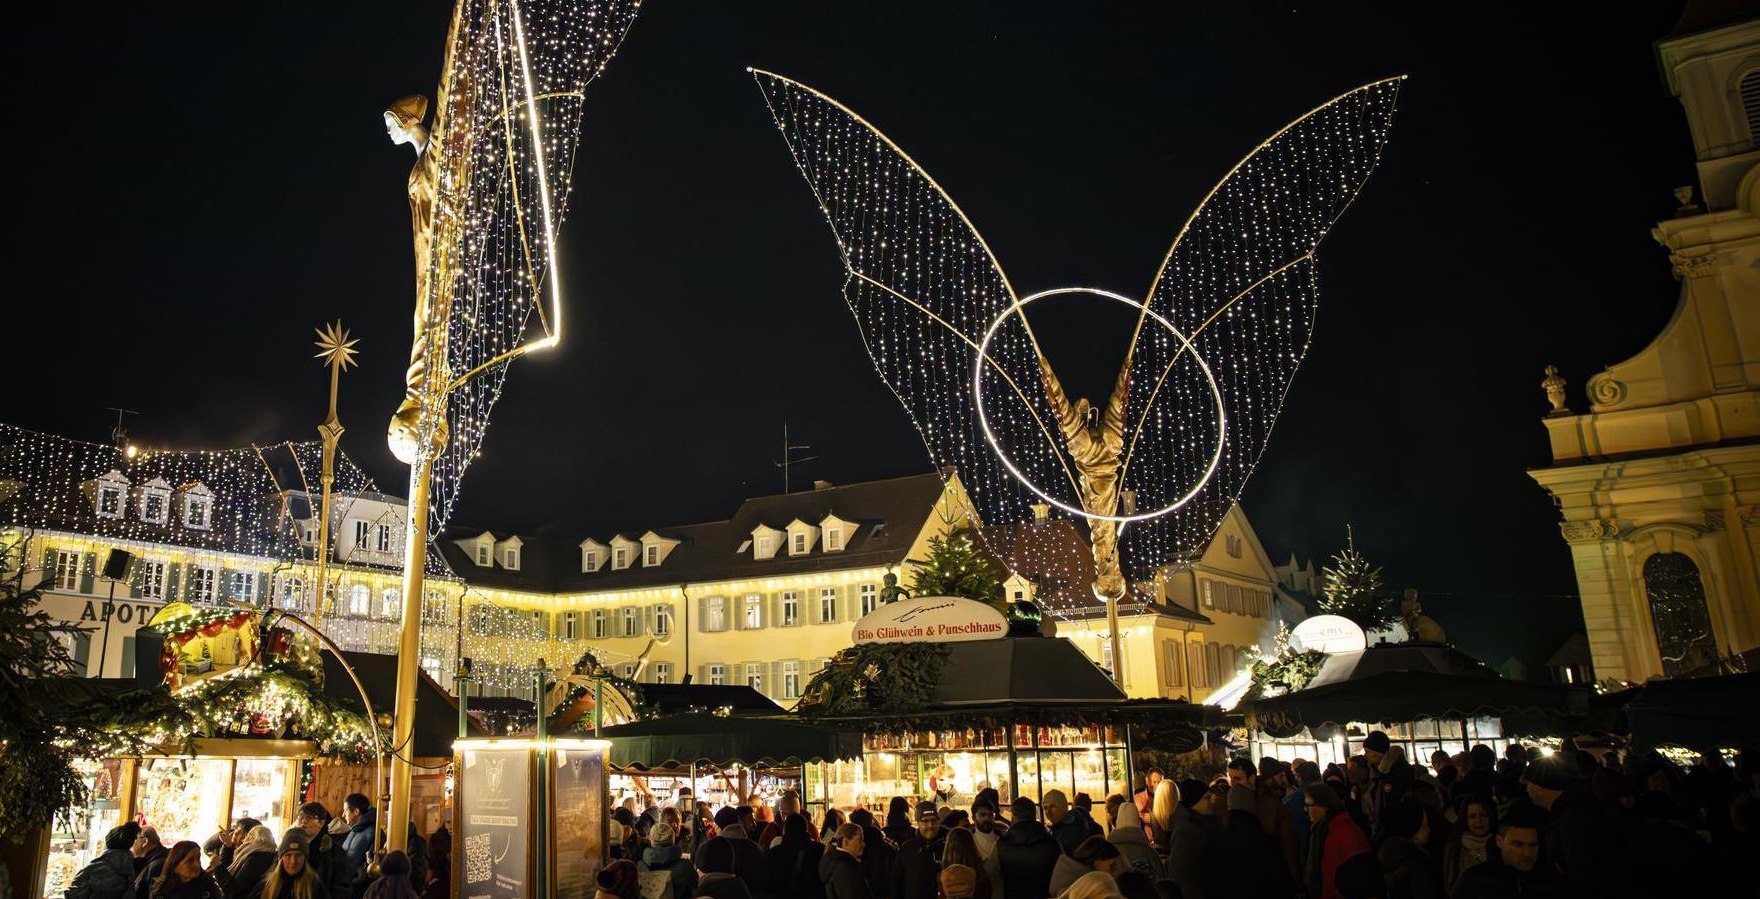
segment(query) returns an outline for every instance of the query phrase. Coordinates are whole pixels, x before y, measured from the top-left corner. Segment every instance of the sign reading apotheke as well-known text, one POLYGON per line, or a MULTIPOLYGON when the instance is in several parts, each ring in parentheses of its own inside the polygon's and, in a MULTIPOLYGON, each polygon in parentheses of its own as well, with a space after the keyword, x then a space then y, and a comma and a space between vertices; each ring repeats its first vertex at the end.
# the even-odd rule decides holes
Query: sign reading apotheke
POLYGON ((958 642, 1001 638, 1007 634, 1007 622, 1001 613, 985 603, 960 597, 918 597, 883 605, 856 622, 852 632, 853 642, 860 643, 958 642))

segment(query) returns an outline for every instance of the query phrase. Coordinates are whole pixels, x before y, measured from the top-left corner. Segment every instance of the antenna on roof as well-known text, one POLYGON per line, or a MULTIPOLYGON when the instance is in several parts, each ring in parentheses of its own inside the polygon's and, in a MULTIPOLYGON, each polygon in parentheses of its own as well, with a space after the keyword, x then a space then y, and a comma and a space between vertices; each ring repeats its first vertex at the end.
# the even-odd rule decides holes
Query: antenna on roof
POLYGON ((780 462, 772 463, 777 467, 782 468, 784 475, 784 493, 790 492, 790 465, 818 460, 817 455, 803 458, 793 458, 793 452, 797 450, 811 450, 810 445, 791 443, 788 434, 788 426, 785 420, 783 429, 784 435, 782 458, 780 462))
POLYGON ((109 407, 108 411, 117 412, 116 424, 110 436, 113 444, 117 450, 123 452, 131 459, 135 454, 133 448, 127 443, 127 431, 124 425, 124 415, 129 414, 141 414, 137 411, 114 407, 109 407))

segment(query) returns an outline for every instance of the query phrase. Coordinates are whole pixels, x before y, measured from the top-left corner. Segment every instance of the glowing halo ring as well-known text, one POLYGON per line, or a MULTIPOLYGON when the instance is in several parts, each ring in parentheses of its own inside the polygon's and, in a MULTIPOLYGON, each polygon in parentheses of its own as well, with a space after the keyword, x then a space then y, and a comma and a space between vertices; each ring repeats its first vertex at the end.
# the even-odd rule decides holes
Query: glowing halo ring
POLYGON ((1070 513, 1089 520, 1111 521, 1121 525, 1160 517, 1184 505, 1206 486, 1220 464, 1226 439, 1227 420, 1220 389, 1207 363, 1189 338, 1163 316, 1137 300, 1111 291, 1088 287, 1064 287, 1044 290, 1019 299, 995 319, 986 330, 979 344, 974 370, 973 390, 978 420, 985 440, 1006 469, 1021 483, 1041 499, 1070 513), (1205 472, 1187 493, 1165 506, 1148 512, 1126 515, 1100 515, 1072 506, 1053 497, 1021 473, 998 443, 987 420, 981 384, 989 347, 997 330, 1011 315, 1019 314, 1024 318, 1024 308, 1034 301, 1052 296, 1078 293, 1098 295, 1131 306, 1151 317, 1176 337, 1197 363, 1206 378, 1217 410, 1217 437, 1216 446, 1205 472))

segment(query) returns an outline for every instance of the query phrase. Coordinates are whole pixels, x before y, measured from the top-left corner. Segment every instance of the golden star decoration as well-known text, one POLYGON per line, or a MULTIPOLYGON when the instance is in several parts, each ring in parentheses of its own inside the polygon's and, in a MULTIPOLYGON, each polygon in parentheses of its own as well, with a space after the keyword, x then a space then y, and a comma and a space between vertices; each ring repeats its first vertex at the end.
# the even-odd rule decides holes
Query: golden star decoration
POLYGON ((319 339, 314 344, 321 350, 314 357, 324 360, 325 365, 337 365, 344 369, 356 363, 353 357, 359 352, 353 348, 359 339, 351 339, 339 320, 316 330, 319 339))

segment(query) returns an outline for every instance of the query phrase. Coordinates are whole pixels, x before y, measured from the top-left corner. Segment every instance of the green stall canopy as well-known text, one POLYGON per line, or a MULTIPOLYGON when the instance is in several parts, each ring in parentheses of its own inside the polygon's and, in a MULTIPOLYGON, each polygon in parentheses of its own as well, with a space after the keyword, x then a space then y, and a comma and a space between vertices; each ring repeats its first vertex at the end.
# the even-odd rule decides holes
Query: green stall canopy
POLYGON ((726 717, 701 712, 674 715, 605 728, 601 736, 611 742, 609 756, 612 764, 619 767, 662 768, 688 766, 699 761, 722 767, 736 763, 748 766, 785 766, 808 762, 853 759, 862 755, 862 740, 859 732, 772 718, 726 717))
POLYGON ((1251 725, 1275 737, 1288 737, 1321 725, 1344 725, 1350 722, 1376 723, 1475 717, 1533 716, 1553 721, 1581 718, 1587 711, 1586 691, 1475 674, 1453 674, 1430 671, 1390 671, 1339 681, 1274 697, 1243 702, 1238 710, 1245 712, 1251 725))
POLYGON ((1663 746, 1676 746, 1701 750, 1716 747, 1760 744, 1760 673, 1751 672, 1724 676, 1652 681, 1637 689, 1624 708, 1624 717, 1630 729, 1635 748, 1642 750, 1663 746))

